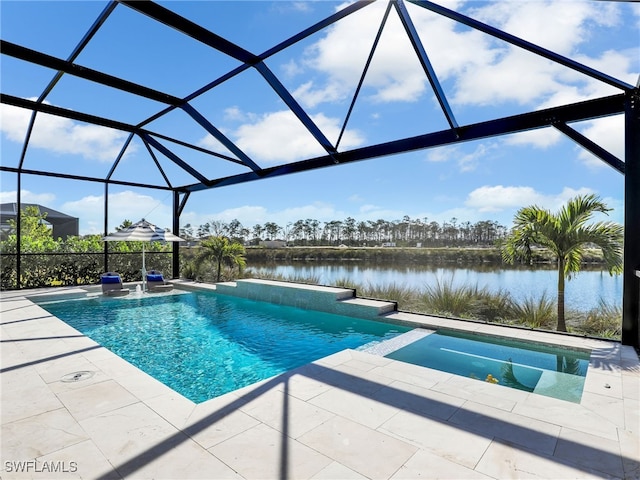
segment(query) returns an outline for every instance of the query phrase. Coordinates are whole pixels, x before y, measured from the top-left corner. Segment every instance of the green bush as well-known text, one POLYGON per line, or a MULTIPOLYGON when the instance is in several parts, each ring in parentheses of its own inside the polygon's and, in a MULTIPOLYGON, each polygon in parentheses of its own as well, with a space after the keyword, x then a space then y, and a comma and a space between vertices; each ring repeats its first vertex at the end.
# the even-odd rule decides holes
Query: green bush
POLYGON ((598 307, 589 310, 586 315, 582 320, 575 323, 574 330, 578 333, 582 333, 586 335, 595 336, 606 338, 618 339, 621 335, 622 317, 622 307, 606 303, 604 300, 600 299, 598 307))
POLYGON ((426 286, 422 292, 419 307, 423 312, 462 318, 477 318, 477 313, 479 308, 480 298, 485 297, 490 293, 485 289, 481 289, 477 286, 463 285, 457 288, 453 284, 453 277, 446 281, 437 278, 435 284, 426 286))
POLYGON ((519 302, 512 301, 507 310, 509 317, 513 320, 515 324, 523 325, 537 329, 554 329, 557 318, 555 301, 549 299, 545 293, 538 298, 530 296, 519 302))
POLYGON ((417 289, 393 282, 380 286, 374 286, 368 285, 359 289, 354 286, 348 288, 355 288, 357 296, 396 302, 398 305, 402 305, 404 310, 415 310, 419 304, 418 299, 419 297, 417 289))

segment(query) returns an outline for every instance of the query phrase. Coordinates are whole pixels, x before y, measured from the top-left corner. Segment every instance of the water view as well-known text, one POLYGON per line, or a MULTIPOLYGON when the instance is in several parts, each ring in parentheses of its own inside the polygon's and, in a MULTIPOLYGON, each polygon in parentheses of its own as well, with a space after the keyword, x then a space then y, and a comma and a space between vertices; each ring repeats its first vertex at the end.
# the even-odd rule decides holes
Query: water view
MULTIPOLYGON (((555 269, 500 269, 492 267, 458 268, 399 266, 299 262, 295 264, 279 265, 275 264, 263 265, 250 265, 253 271, 263 274, 282 276, 282 278, 313 278, 323 285, 335 285, 337 281, 348 279, 356 284, 364 286, 385 286, 393 283, 418 288, 437 282, 452 282, 454 286, 471 285, 486 286, 491 292, 508 291, 516 301, 531 297, 537 298, 546 292, 548 297, 555 300, 557 289, 557 273, 555 269)), ((583 270, 566 283, 565 296, 566 307, 573 310, 586 311, 599 305, 600 299, 611 305, 621 305, 623 280, 621 275, 610 276, 606 270, 583 270)))

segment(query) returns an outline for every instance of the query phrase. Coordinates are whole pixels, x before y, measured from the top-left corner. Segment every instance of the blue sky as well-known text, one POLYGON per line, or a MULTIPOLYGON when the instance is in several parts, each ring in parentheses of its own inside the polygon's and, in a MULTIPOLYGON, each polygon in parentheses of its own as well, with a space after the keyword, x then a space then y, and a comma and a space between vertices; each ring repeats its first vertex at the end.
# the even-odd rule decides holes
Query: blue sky
MULTIPOLYGON (((194 193, 181 216, 181 225, 238 219, 247 228, 270 221, 282 226, 300 219, 333 220, 399 220, 404 216, 437 222, 495 220, 509 227, 516 209, 533 203, 554 210, 576 194, 597 193, 614 209, 608 218, 623 222, 623 176, 554 130, 543 130, 432 149, 194 193)), ((414 6, 406 4, 457 119, 461 125, 621 92, 613 88, 414 6)), ((640 3, 585 1, 447 1, 442 4, 634 85, 640 74, 640 3)), ((238 65, 236 61, 119 5, 75 63, 183 97, 238 65)), ((265 61, 332 143, 336 141, 386 4, 379 1, 265 61)), ((338 149, 349 149, 443 129, 448 125, 393 11, 338 149)), ((207 117, 257 163, 265 168, 324 153, 257 73, 251 69, 192 101, 192 105, 207 117)), ((161 3, 257 55, 346 5, 339 2, 183 1, 161 3)), ((55 172, 104 177, 127 136, 119 132, 42 114, 38 116, 24 168, 52 168, 55 172)), ((2 39, 66 59, 107 2, 98 1, 0 1, 2 39)), ((42 204, 80 218, 81 233, 103 233, 103 185, 27 175, 22 178, 22 201, 42 204)), ((134 124, 163 109, 163 105, 65 75, 48 97, 46 102, 134 124)), ((171 193, 113 185, 109 190, 110 230, 125 219, 135 221, 143 217, 165 228, 171 225, 171 193)), ((36 99, 55 73, 5 56, 0 66, 2 93, 36 99)), ((16 167, 30 114, 25 110, 1 104, 1 164, 16 167)), ((149 129, 228 154, 225 148, 203 130, 194 127, 184 113, 177 111, 149 125, 149 129)), ((163 184, 162 178, 141 142, 133 141, 113 178, 163 184)), ((624 161, 622 116, 572 125, 624 161)), ((177 147, 173 149, 209 176, 231 175, 245 171, 234 163, 219 161, 177 147)), ((2 202, 16 201, 16 175, 0 172, 0 198, 2 202)), ((161 157, 161 163, 175 185, 194 183, 192 178, 161 157)))

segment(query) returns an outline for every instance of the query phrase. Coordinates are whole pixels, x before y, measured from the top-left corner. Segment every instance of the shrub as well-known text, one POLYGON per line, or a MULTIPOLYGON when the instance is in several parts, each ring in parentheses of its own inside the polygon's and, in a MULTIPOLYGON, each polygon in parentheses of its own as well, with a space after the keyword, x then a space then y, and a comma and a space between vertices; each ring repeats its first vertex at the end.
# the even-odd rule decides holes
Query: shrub
POLYGON ((553 329, 556 321, 555 302, 549 298, 545 292, 538 299, 530 296, 519 302, 512 302, 507 311, 511 319, 517 324, 525 325, 531 328, 536 328, 553 329))
POLYGON ((488 293, 486 289, 481 289, 477 286, 471 286, 465 285, 458 287, 454 287, 452 277, 447 282, 436 279, 435 285, 427 285, 422 293, 420 303, 421 309, 425 312, 443 315, 448 315, 461 318, 473 318, 478 306, 478 298, 488 293))
POLYGON ((402 309, 410 311, 415 310, 419 304, 418 300, 419 296, 417 289, 404 285, 393 282, 388 284, 380 286, 373 286, 369 285, 358 289, 354 286, 348 288, 356 288, 356 292, 358 296, 396 302, 398 305, 402 305, 402 309))
POLYGON ((587 335, 591 335, 606 338, 620 338, 621 334, 622 316, 622 309, 620 306, 606 303, 603 299, 600 299, 598 307, 592 309, 587 312, 583 321, 577 323, 575 327, 576 331, 587 335))

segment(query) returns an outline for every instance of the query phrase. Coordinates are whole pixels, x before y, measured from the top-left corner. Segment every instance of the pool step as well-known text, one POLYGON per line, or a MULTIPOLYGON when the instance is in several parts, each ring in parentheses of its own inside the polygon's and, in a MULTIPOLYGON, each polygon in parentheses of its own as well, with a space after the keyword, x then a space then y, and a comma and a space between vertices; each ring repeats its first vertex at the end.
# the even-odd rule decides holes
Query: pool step
MULTIPOLYGON (((383 315, 397 311, 397 304, 394 302, 369 299, 354 297, 349 299, 341 300, 338 309, 348 311, 362 310, 369 315, 372 311, 376 312, 376 316, 383 315)), ((352 313, 344 313, 344 315, 357 316, 352 313)))
POLYGON ((234 282, 225 282, 216 284, 216 291, 222 294, 237 296, 254 300, 293 306, 305 309, 315 310, 342 315, 371 319, 396 311, 397 305, 393 302, 356 298, 354 289, 313 285, 258 279, 242 279, 234 282))

